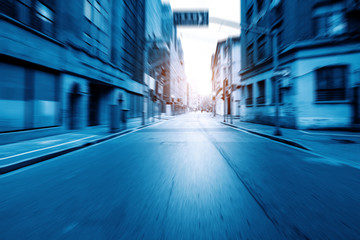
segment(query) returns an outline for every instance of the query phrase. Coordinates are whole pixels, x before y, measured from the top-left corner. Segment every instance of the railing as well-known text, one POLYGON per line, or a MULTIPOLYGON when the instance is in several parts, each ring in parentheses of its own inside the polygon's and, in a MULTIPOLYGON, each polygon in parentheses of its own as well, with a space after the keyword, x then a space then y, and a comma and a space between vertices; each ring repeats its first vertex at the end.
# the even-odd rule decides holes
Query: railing
POLYGON ((247 98, 245 101, 245 102, 247 106, 251 106, 253 103, 253 98, 247 98))
POLYGON ((316 93, 316 100, 319 101, 339 101, 346 100, 346 90, 343 88, 339 89, 325 89, 317 90, 316 93))
POLYGON ((256 104, 265 104, 265 97, 264 96, 260 96, 256 98, 256 104))

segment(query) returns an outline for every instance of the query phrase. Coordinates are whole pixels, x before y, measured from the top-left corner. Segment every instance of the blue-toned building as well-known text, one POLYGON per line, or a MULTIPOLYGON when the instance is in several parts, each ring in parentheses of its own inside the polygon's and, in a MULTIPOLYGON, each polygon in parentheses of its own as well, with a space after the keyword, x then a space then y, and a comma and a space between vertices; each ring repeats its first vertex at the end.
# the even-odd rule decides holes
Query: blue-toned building
POLYGON ((134 1, 130 0, 92 0, 72 1, 50 0, 1 0, 0 6, 0 143, 63 132, 69 129, 80 129, 92 126, 108 126, 110 119, 110 105, 118 105, 122 109, 128 110, 128 119, 139 119, 143 114, 144 76, 145 20, 145 0, 134 1))
POLYGON ((360 1, 354 0, 340 0, 334 1, 313 0, 241 0, 241 22, 242 26, 241 37, 242 64, 240 73, 241 81, 240 87, 241 91, 240 104, 240 120, 268 124, 275 124, 275 79, 273 70, 275 54, 272 33, 277 32, 277 43, 279 62, 279 66, 276 72, 280 83, 279 99, 280 103, 280 120, 282 126, 304 129, 319 128, 358 128, 360 121, 360 87, 360 1))

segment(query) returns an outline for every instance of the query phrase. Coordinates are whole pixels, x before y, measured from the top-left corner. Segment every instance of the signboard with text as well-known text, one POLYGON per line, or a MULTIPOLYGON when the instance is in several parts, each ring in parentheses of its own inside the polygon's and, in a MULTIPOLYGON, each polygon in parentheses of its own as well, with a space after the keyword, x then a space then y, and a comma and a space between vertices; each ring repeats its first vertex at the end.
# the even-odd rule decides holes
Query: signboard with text
POLYGON ((174 24, 178 26, 208 26, 209 22, 209 14, 208 10, 202 10, 200 11, 175 11, 173 14, 174 24))

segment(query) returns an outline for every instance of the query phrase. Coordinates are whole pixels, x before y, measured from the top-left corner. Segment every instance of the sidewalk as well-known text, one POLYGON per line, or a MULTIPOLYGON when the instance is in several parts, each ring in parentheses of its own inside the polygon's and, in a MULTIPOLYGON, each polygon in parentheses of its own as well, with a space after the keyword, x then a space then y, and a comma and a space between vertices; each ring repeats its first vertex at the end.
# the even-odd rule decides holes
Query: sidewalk
POLYGON ((238 119, 234 119, 233 124, 229 124, 230 120, 223 122, 223 117, 218 116, 214 119, 224 124, 258 135, 299 148, 319 154, 325 157, 330 161, 332 161, 349 165, 356 167, 360 167, 360 133, 340 131, 306 130, 300 130, 281 128, 282 136, 275 136, 274 133, 275 127, 271 126, 246 122, 242 122, 238 119))
POLYGON ((164 117, 160 119, 156 118, 154 120, 150 119, 146 125, 141 126, 141 121, 135 120, 129 120, 127 123, 127 129, 121 131, 116 133, 110 133, 108 126, 91 127, 83 130, 74 130, 63 134, 23 141, 15 143, 0 145, 0 175, 6 173, 13 171, 20 168, 53 158, 91 145, 105 141, 110 139, 133 131, 162 121, 171 119, 171 117, 164 117))

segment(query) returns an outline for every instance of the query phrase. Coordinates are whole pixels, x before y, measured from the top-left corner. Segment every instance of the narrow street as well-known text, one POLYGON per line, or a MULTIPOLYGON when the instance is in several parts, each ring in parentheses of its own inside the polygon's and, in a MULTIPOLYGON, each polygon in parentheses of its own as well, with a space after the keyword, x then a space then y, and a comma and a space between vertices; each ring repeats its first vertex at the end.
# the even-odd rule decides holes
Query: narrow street
POLYGON ((209 114, 190 113, 140 130, 69 154, 0 176, 0 239, 187 239, 357 239, 360 233, 360 186, 359 169, 327 163, 325 159, 292 147, 222 125, 211 118, 209 114))

